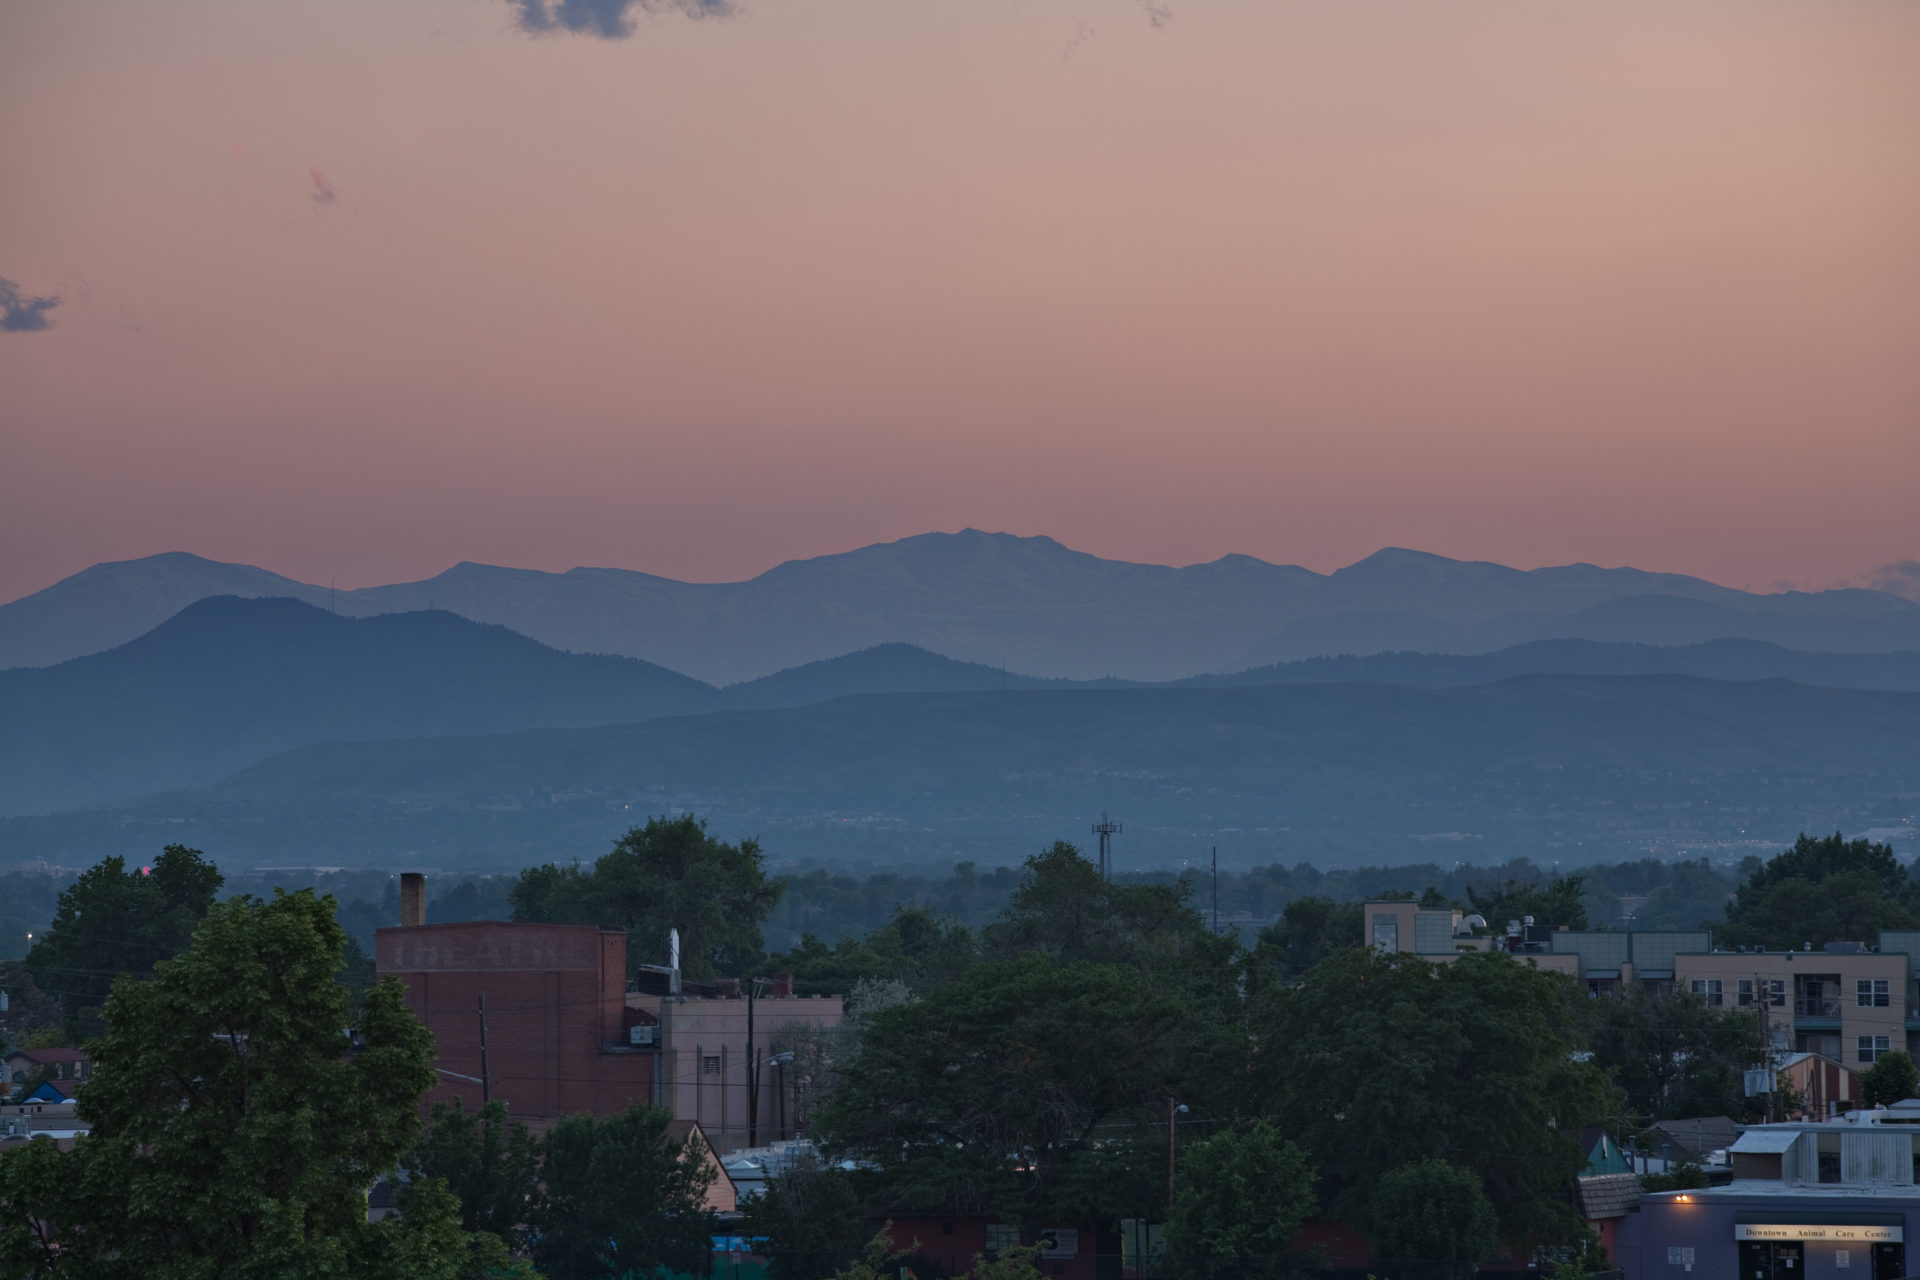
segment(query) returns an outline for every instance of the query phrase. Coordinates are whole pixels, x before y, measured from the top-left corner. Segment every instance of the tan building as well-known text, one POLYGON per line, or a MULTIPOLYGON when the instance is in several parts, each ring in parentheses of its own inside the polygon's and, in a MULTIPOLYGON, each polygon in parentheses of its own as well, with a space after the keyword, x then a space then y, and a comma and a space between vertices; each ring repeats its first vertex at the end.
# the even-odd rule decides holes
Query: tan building
POLYGON ((842 996, 796 996, 790 979, 775 981, 766 993, 750 1001, 735 982, 716 984, 726 991, 696 995, 690 982, 679 996, 656 992, 629 992, 627 1006, 656 1018, 660 1069, 657 1105, 670 1109, 677 1119, 697 1123, 721 1157, 735 1150, 794 1137, 800 1101, 795 1094, 804 1084, 781 1051, 797 1028, 827 1030, 839 1026, 845 1009, 842 996))
POLYGON ((1682 991, 1699 997, 1711 1006, 1755 1011, 1764 1017, 1770 1049, 1818 1054, 1858 1072, 1892 1049, 1913 1050, 1920 1039, 1920 984, 1916 984, 1914 962, 1920 955, 1920 932, 1885 932, 1874 948, 1858 942, 1833 942, 1820 950, 1778 951, 1715 949, 1708 931, 1577 931, 1539 926, 1530 921, 1493 923, 1490 937, 1485 922, 1456 910, 1421 909, 1412 901, 1364 903, 1365 943, 1383 951, 1410 952, 1439 962, 1467 951, 1506 950, 1539 966, 1575 976, 1596 996, 1636 983, 1653 992, 1682 991))

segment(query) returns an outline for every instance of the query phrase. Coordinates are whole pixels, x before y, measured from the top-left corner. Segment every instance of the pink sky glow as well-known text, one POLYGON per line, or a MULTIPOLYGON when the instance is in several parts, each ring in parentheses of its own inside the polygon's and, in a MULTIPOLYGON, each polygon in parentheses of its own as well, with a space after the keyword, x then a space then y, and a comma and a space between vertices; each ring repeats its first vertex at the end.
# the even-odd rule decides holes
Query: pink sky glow
POLYGON ((0 7, 0 274, 27 296, 59 296, 43 331, 0 332, 0 600, 101 561, 179 548, 343 586, 425 577, 462 558, 550 569, 600 563, 706 580, 749 576, 780 560, 962 525, 1047 535, 1100 555, 1184 564, 1236 551, 1328 570, 1390 544, 1526 566, 1581 560, 1696 573, 1737 586, 1830 585, 1920 553, 1920 4, 1505 0, 746 0, 731 17, 638 12, 630 37, 527 33, 498 0, 170 0, 165 5, 70 0, 0 7))

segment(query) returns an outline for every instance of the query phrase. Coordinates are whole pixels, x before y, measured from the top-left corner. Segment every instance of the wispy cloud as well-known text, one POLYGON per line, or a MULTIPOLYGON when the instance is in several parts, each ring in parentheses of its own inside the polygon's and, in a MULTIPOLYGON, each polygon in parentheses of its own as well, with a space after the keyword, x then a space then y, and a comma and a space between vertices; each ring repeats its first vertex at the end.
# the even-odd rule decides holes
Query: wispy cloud
POLYGON ((635 15, 676 13, 694 19, 730 17, 738 10, 734 0, 508 0, 515 12, 517 24, 524 30, 540 34, 562 32, 612 39, 625 38, 633 33, 635 15))
POLYGON ((15 282, 0 277, 0 332, 25 332, 45 330, 52 326, 47 313, 62 303, 60 297, 23 295, 15 282))
POLYGON ((1863 575, 1862 584, 1875 589, 1904 597, 1911 600, 1920 601, 1920 559, 1905 559, 1884 565, 1863 575))
POLYGON ((311 199, 316 211, 335 204, 337 197, 334 187, 321 171, 316 167, 309 170, 313 188, 311 199))

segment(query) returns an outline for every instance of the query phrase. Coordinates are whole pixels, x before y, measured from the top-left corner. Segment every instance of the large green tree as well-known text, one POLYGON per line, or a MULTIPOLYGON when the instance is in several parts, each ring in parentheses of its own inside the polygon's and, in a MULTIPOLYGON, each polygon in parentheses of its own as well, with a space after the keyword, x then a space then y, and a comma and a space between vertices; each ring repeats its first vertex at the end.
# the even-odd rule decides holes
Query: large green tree
POLYGON ((568 1117, 555 1126, 542 1145, 545 1194, 537 1218, 534 1258, 541 1270, 555 1280, 603 1280, 607 1277, 648 1276, 660 1269, 700 1276, 708 1273, 717 1218, 704 1204, 715 1171, 700 1158, 697 1136, 675 1143, 666 1134, 672 1117, 666 1112, 637 1105, 618 1115, 601 1118, 583 1115, 568 1117))
POLYGON ((1373 1197, 1369 1237, 1377 1265, 1390 1280, 1469 1280, 1481 1263, 1494 1256, 1500 1244, 1497 1217, 1478 1176, 1470 1170, 1443 1160, 1431 1158, 1402 1166, 1383 1176, 1373 1197))
POLYGON ((770 1179, 764 1192, 743 1204, 746 1232, 766 1240, 769 1280, 813 1280, 839 1271, 861 1258, 872 1234, 867 1227, 867 1198, 862 1173, 809 1159, 770 1179))
POLYGON ((1896 1050, 1878 1058, 1861 1076, 1862 1099, 1869 1106, 1888 1105, 1920 1095, 1920 1070, 1906 1051, 1896 1050))
POLYGON ((1303 1151, 1283 1139, 1269 1124, 1259 1123, 1245 1130, 1229 1130, 1188 1147, 1179 1158, 1175 1193, 1167 1221, 1168 1258, 1175 1280, 1276 1280, 1297 1271, 1301 1261, 1292 1244, 1302 1222, 1317 1212, 1316 1177, 1303 1151))
MULTIPOLYGON (((8 1249, 21 1240, 18 1215, 37 1210, 61 1249, 55 1275, 154 1280, 212 1280, 216 1277, 424 1277, 452 1280, 475 1266, 474 1240, 460 1229, 457 1205, 442 1183, 426 1180, 403 1191, 399 1217, 369 1225, 365 1198, 375 1179, 393 1170, 416 1136, 419 1094, 433 1081, 431 1037, 406 1009, 398 983, 382 982, 363 1001, 353 1051, 347 1037, 348 993, 335 979, 346 943, 332 904, 308 890, 267 901, 240 897, 209 910, 185 952, 159 965, 150 981, 116 981, 105 1006, 107 1033, 92 1045, 94 1073, 78 1104, 93 1132, 50 1171, 28 1166, 23 1178, 55 1176, 58 1200, 10 1199, 0 1210, 9 1216, 8 1249)), ((8 1165, 0 1187, 18 1189, 14 1166, 8 1165)), ((494 1241, 486 1256, 505 1259, 494 1241)))
POLYGON ((437 1178, 444 1181, 459 1201, 462 1227, 469 1232, 488 1232, 515 1249, 525 1246, 528 1226, 536 1212, 540 1177, 538 1143, 524 1124, 509 1122, 505 1103, 495 1100, 470 1113, 459 1099, 435 1105, 430 1120, 404 1165, 413 1178, 437 1178))
POLYGON ((589 871, 574 865, 545 864, 525 870, 510 895, 515 920, 594 924, 627 929, 629 966, 666 963, 668 930, 680 930, 683 973, 697 981, 724 973, 743 974, 758 963, 764 944, 760 928, 781 893, 782 883, 766 876, 760 845, 751 838, 732 845, 711 836, 703 820, 688 815, 675 818, 650 818, 644 826, 632 828, 589 871))
POLYGON ((1339 902, 1324 897, 1308 896, 1289 901, 1277 922, 1262 929, 1248 959, 1248 972, 1255 985, 1268 980, 1290 981, 1299 977, 1336 951, 1363 945, 1363 904, 1357 901, 1339 902))
POLYGON ((1269 987, 1255 998, 1256 1072, 1272 1102, 1319 1167, 1333 1215, 1364 1230, 1370 1224, 1372 1199, 1383 1175, 1411 1160, 1440 1157, 1474 1171, 1499 1209, 1503 1236, 1509 1240, 1568 1241, 1585 1228, 1563 1192, 1586 1158, 1573 1135, 1610 1114, 1614 1096, 1603 1072, 1581 1059, 1586 998, 1569 979, 1500 953, 1473 953, 1446 964, 1355 949, 1334 954, 1294 985, 1269 987))
POLYGON ((1920 891, 1889 845, 1861 839, 1847 840, 1839 832, 1818 839, 1801 834, 1793 846, 1756 869, 1737 890, 1718 935, 1725 943, 1794 949, 1808 942, 1817 947, 1834 940, 1873 941, 1881 930, 1920 928, 1920 891))
POLYGON ((59 896, 53 923, 36 938, 24 966, 43 990, 59 993, 70 1039, 77 1039, 100 1032, 99 1012, 117 975, 150 976, 158 964, 185 949, 197 924, 213 904, 224 881, 219 871, 197 850, 170 844, 151 865, 128 870, 124 858, 110 857, 85 871, 59 896))
POLYGON ((883 1009, 869 1018, 854 1057, 820 1120, 831 1148, 875 1163, 899 1206, 953 1212, 994 1212, 1022 1222, 1050 1215, 1116 1217, 1154 1207, 1164 1175, 1156 1161, 1166 1098, 1181 1088, 1177 1044, 1193 1030, 1186 1004, 1120 966, 1055 962, 1040 954, 982 965, 924 999, 883 1009))
POLYGON ((1664 1119, 1708 1115, 1740 1116, 1748 1109, 1743 1071, 1762 1062, 1761 1032, 1757 1015, 1735 1009, 1710 1007, 1698 997, 1683 993, 1651 995, 1636 987, 1617 998, 1591 1001, 1589 1043, 1595 1065, 1606 1071, 1621 1091, 1628 1116, 1641 1125, 1664 1119))

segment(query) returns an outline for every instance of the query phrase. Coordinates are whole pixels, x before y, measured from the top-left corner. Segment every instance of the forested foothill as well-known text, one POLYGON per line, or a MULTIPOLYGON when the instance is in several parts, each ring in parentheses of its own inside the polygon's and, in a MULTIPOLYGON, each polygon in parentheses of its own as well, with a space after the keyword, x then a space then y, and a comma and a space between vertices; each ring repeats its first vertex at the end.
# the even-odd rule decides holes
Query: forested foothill
MULTIPOLYGON (((1704 863, 1632 863, 1555 876, 1523 864, 1323 874, 1301 866, 1223 876, 1217 927, 1210 880, 1174 873, 1103 878, 1076 846, 1058 842, 1009 870, 960 866, 943 879, 771 875, 757 843, 721 841, 696 818, 680 815, 635 826, 599 859, 447 886, 429 919, 469 914, 683 932, 688 975, 793 973, 801 990, 849 995, 844 1025, 787 1043, 812 1078, 804 1121, 820 1157, 773 1178, 741 1226, 771 1259, 771 1280, 890 1274, 924 1256, 873 1229, 897 1216, 982 1215, 1013 1224, 1164 1222, 1164 1274, 1188 1280, 1309 1273, 1325 1261, 1299 1232, 1308 1222, 1364 1237, 1383 1276, 1462 1277, 1488 1257, 1546 1257, 1568 1272, 1606 1265, 1567 1190, 1588 1159, 1577 1135, 1600 1128, 1628 1148, 1657 1120, 1752 1112, 1741 1083, 1760 1037, 1752 1015, 1682 994, 1592 999, 1584 985, 1496 950, 1442 963, 1361 947, 1360 894, 1583 928, 1617 927, 1620 904, 1750 945, 1797 946, 1920 924, 1920 887, 1886 844, 1811 836, 1731 877, 1704 863)), ((500 1108, 418 1110, 432 1076, 430 1040, 348 930, 383 924, 395 908, 383 879, 364 879, 348 906, 311 888, 238 891, 200 851, 170 845, 147 865, 107 859, 60 889, 25 958, 5 966, 15 1040, 87 1046, 96 1068, 78 1103, 93 1132, 67 1152, 37 1141, 0 1154, 0 1275, 364 1275, 597 1277, 708 1268, 707 1166, 665 1137, 667 1114, 640 1107, 531 1135, 500 1108), (375 1183, 393 1187, 398 1213, 370 1222, 365 1197, 375 1183)), ((1920 1081, 1903 1053, 1867 1074, 1872 1097, 1903 1097, 1920 1081)), ((1028 1252, 1011 1250, 974 1271, 1001 1280, 1039 1275, 1028 1252)))

